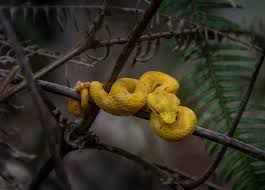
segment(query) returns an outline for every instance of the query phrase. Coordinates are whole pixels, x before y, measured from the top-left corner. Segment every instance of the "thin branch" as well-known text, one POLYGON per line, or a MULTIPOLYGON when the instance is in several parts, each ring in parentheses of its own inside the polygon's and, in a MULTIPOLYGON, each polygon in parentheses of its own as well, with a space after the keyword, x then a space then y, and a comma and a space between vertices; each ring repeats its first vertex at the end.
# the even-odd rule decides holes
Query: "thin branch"
POLYGON ((70 190, 71 188, 69 182, 68 177, 63 166, 62 161, 60 155, 60 146, 58 146, 57 138, 56 133, 56 128, 52 124, 47 118, 48 113, 45 105, 40 95, 33 77, 30 66, 28 65, 27 60, 14 32, 11 25, 5 17, 2 11, 0 11, 0 21, 4 29, 5 33, 11 44, 16 54, 17 59, 23 73, 27 82, 27 85, 34 104, 36 108, 38 113, 39 119, 43 128, 47 133, 49 146, 50 150, 50 154, 52 155, 56 173, 59 179, 61 179, 65 190, 70 190))
MULTIPOLYGON (((257 159, 265 161, 265 152, 259 149, 247 144, 235 139, 229 137, 223 134, 218 133, 205 128, 199 127, 198 127, 196 131, 192 134, 209 140, 222 144, 243 152, 247 154, 257 158, 257 159)), ((70 88, 57 84, 56 84, 41 80, 38 80, 38 84, 45 90, 56 94, 79 100, 81 99, 80 94, 75 91, 74 89, 70 88)), ((149 120, 149 113, 147 112, 141 111, 137 113, 134 116, 145 119, 149 120)), ((95 103, 91 100, 90 99, 90 103, 94 104, 95 103)))
POLYGON ((54 168, 54 164, 52 158, 49 158, 48 161, 47 160, 43 166, 42 166, 33 179, 30 184, 28 190, 34 190, 39 189, 39 187, 44 180, 48 177, 50 173, 53 169, 54 168))
MULTIPOLYGON (((47 50, 39 48, 36 48, 36 49, 29 46, 28 47, 24 47, 22 46, 23 51, 27 54, 31 55, 35 55, 35 54, 46 57, 50 59, 59 59, 60 57, 60 56, 50 52, 47 50)), ((93 65, 85 63, 85 62, 78 60, 74 59, 71 59, 70 58, 69 63, 76 64, 86 64, 90 66, 91 67, 93 67, 93 65)), ((12 47, 9 43, 8 41, 1 39, 0 40, 0 44, 1 44, 7 47, 12 48, 12 47)))
POLYGON ((2 94, 7 88, 10 83, 11 82, 18 71, 19 70, 19 66, 17 65, 15 65, 15 67, 14 65, 5 77, 1 82, 0 90, 0 94, 2 94))
MULTIPOLYGON (((259 56, 257 63, 256 61, 255 69, 252 74, 250 82, 247 88, 247 89, 242 97, 241 101, 236 114, 232 122, 231 128, 229 130, 227 136, 232 138, 237 128, 242 115, 248 102, 255 84, 257 78, 265 57, 265 52, 259 56)), ((210 166, 203 174, 201 177, 196 180, 191 182, 183 183, 182 187, 191 189, 196 187, 205 182, 211 175, 214 172, 221 162, 223 158, 228 147, 227 145, 224 145, 220 151, 218 153, 215 160, 214 161, 210 166)))
MULTIPOLYGON (((186 172, 176 168, 172 169, 171 169, 159 164, 153 163, 154 164, 161 169, 165 170, 173 174, 176 174, 181 177, 184 178, 192 180, 196 180, 197 178, 186 172)), ((206 181, 204 184, 211 188, 215 189, 216 190, 224 190, 224 188, 209 181, 206 181)))

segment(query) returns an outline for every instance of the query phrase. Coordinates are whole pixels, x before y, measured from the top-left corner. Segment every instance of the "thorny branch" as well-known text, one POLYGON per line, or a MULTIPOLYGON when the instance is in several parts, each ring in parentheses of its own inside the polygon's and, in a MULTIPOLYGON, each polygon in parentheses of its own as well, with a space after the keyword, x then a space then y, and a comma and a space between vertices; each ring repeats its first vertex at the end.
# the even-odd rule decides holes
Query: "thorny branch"
MULTIPOLYGON (((253 89, 257 78, 265 57, 265 50, 260 56, 257 61, 255 67, 255 69, 252 74, 250 82, 246 90, 244 95, 243 95, 239 106, 236 114, 233 120, 229 130, 227 136, 232 138, 237 128, 242 115, 245 109, 252 92, 253 89)), ((214 172, 221 162, 226 151, 228 147, 227 145, 224 145, 217 155, 216 158, 212 164, 204 173, 201 177, 194 181, 185 183, 182 186, 186 188, 194 188, 205 182, 211 175, 214 172)))
POLYGON ((63 166, 62 161, 60 154, 60 145, 58 145, 58 139, 56 131, 56 128, 47 118, 48 113, 45 105, 41 97, 36 84, 33 77, 30 66, 28 64, 26 58, 22 49, 13 30, 11 25, 5 17, 2 11, 0 11, 0 21, 4 29, 5 33, 13 48, 16 54, 17 59, 21 69, 24 75, 27 82, 27 86, 38 113, 39 119, 43 128, 47 133, 50 152, 52 156, 55 168, 56 173, 58 177, 62 182, 65 190, 71 190, 69 182, 68 177, 63 166))

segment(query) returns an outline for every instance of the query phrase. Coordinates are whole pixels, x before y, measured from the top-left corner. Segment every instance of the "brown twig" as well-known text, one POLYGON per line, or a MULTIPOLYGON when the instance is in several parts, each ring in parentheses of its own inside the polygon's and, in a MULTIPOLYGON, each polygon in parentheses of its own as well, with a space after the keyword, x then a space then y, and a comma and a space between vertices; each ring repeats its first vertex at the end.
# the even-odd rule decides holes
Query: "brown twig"
POLYGON ((5 77, 1 82, 0 89, 0 94, 2 94, 7 88, 10 83, 13 79, 14 75, 15 76, 19 69, 19 67, 20 66, 16 65, 15 66, 14 65, 5 77))
MULTIPOLYGON (((197 178, 186 172, 176 168, 172 169, 171 169, 159 164, 153 163, 154 164, 161 169, 165 170, 173 174, 176 174, 180 176, 181 177, 191 180, 196 180, 197 178)), ((204 184, 208 186, 210 188, 217 190, 224 190, 224 188, 209 181, 206 181, 204 184)))
MULTIPOLYGON (((265 152, 259 149, 247 144, 235 139, 229 137, 225 135, 200 127, 198 127, 196 131, 192 134, 209 140, 222 144, 243 152, 249 155, 256 157, 257 159, 265 161, 265 152)), ((74 89, 70 88, 57 84, 56 84, 41 80, 38 80, 38 84, 45 90, 53 93, 71 98, 78 100, 80 100, 80 94, 75 91, 74 89)), ((149 120, 149 113, 147 112, 141 111, 137 113, 136 112, 135 116, 141 118, 149 120)), ((90 103, 94 104, 94 103, 91 99, 90 103)))
MULTIPOLYGON (((257 78, 265 57, 265 50, 260 56, 257 61, 255 67, 255 69, 252 74, 250 82, 247 88, 247 89, 242 97, 241 101, 236 114, 232 122, 231 128, 229 130, 227 136, 232 138, 238 126, 239 122, 247 104, 250 97, 255 84, 257 78)), ((203 174, 203 175, 196 180, 195 181, 187 182, 183 183, 182 185, 184 188, 191 189, 196 187, 205 182, 211 175, 214 172, 221 162, 226 151, 228 147, 227 145, 224 145, 220 151, 218 153, 214 161, 210 166, 203 174)))
POLYGON ((2 11, 0 11, 0 21, 4 29, 6 35, 16 54, 17 59, 26 80, 28 89, 38 113, 39 119, 43 128, 47 133, 50 152, 52 156, 55 168, 56 173, 58 177, 62 182, 64 189, 69 190, 71 189, 69 182, 68 177, 63 166, 62 161, 60 155, 60 146, 58 146, 56 128, 47 118, 48 113, 45 105, 42 99, 38 90, 32 74, 31 69, 27 62, 27 60, 14 32, 11 25, 5 17, 2 11))
MULTIPOLYGON (((49 51, 45 49, 37 48, 35 49, 29 46, 30 47, 22 47, 23 50, 26 54, 35 55, 35 54, 46 57, 50 59, 59 59, 60 57, 60 56, 50 52, 49 51)), ((70 58, 69 63, 76 64, 85 64, 91 67, 93 67, 93 65, 89 64, 79 60, 75 59, 71 59, 70 58)), ((11 48, 11 46, 8 41, 2 40, 0 40, 0 44, 7 47, 11 48)))

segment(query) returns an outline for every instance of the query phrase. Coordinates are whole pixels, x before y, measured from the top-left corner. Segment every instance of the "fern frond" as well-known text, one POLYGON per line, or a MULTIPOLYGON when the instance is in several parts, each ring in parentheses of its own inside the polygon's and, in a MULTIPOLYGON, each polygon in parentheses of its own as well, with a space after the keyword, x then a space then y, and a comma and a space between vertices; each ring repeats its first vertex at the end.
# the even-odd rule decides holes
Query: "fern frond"
MULTIPOLYGON (((187 75, 180 81, 181 85, 189 89, 184 89, 185 94, 180 94, 181 97, 186 97, 182 103, 191 106, 198 115, 198 121, 199 125, 226 134, 231 126, 233 117, 236 112, 246 85, 250 80, 250 76, 253 70, 255 60, 249 53, 247 49, 234 44, 219 44, 219 50, 208 54, 206 57, 200 59, 200 63, 187 75)), ((229 149, 225 156, 225 163, 220 174, 221 178, 226 181, 233 180, 233 189, 265 189, 264 180, 265 165, 246 155, 229 149), (252 167, 258 165, 258 168, 252 167)), ((265 107, 252 105, 248 105, 239 125, 238 129, 235 134, 235 138, 260 148, 265 149, 265 140, 264 136, 265 132, 265 120, 260 116, 264 114, 265 107)), ((208 141, 205 144, 206 151, 211 155, 217 152, 221 146, 208 141)), ((208 46, 211 50, 211 45, 208 46)))

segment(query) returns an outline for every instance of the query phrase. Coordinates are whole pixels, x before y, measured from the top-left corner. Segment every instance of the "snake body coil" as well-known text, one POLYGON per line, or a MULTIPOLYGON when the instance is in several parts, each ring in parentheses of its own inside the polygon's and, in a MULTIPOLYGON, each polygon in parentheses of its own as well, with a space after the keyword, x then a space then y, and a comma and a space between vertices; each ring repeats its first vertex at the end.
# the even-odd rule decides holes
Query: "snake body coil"
POLYGON ((176 79, 164 73, 155 71, 150 71, 143 74, 139 79, 125 78, 118 79, 112 86, 108 94, 103 88, 103 84, 97 81, 82 83, 79 81, 75 84, 75 89, 81 93, 81 102, 73 99, 69 99, 68 106, 69 111, 76 116, 80 117, 84 117, 86 109, 88 105, 89 95, 93 98, 94 102, 103 110, 114 115, 123 116, 127 116, 132 115, 142 109, 151 110, 150 120, 150 124, 154 132, 164 139, 170 141, 177 141, 193 133, 197 126, 195 113, 190 109, 186 107, 180 106, 180 101, 175 95, 179 89, 179 85, 176 79))

